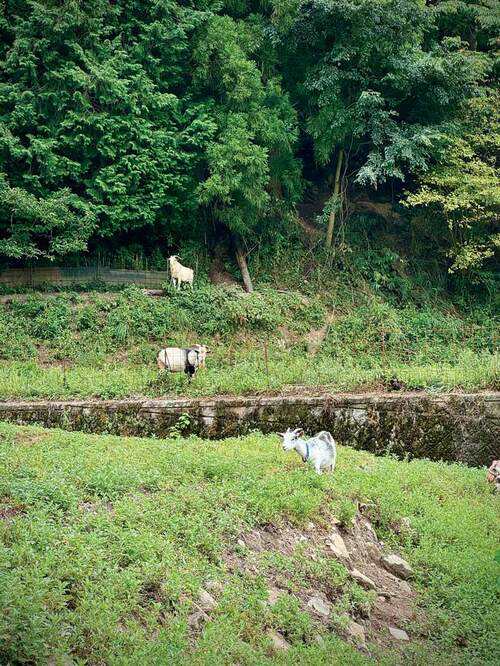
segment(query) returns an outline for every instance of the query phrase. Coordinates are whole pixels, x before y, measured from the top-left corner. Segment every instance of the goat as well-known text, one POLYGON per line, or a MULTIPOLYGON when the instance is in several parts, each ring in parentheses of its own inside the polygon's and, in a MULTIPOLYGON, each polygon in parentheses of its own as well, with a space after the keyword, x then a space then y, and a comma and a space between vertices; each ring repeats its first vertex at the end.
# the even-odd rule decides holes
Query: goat
POLYGON ((193 288, 194 273, 193 270, 182 265, 178 260, 177 255, 173 255, 168 258, 169 263, 170 271, 172 282, 179 290, 183 283, 187 283, 193 288))
POLYGON ((204 368, 208 349, 205 345, 193 345, 189 348, 177 348, 173 347, 161 349, 158 353, 156 359, 158 368, 167 370, 171 372, 184 372, 191 379, 199 368, 204 368))
POLYGON ((310 462, 318 474, 322 474, 322 469, 327 469, 332 473, 335 467, 337 451, 335 441, 329 432, 323 431, 317 433, 314 437, 307 440, 302 439, 304 431, 299 428, 292 431, 289 427, 285 433, 278 433, 283 439, 283 450, 288 451, 295 449, 302 458, 304 463, 310 462))
POLYGON ((500 491, 500 459, 492 462, 487 474, 487 481, 495 486, 496 491, 500 491))

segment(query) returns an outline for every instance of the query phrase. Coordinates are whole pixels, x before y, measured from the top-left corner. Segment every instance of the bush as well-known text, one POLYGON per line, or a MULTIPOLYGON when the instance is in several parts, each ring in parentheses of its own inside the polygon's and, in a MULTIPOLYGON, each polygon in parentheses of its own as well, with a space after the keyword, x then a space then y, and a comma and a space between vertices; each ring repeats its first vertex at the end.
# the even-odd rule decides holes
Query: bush
POLYGON ((25 360, 36 357, 36 348, 29 335, 25 332, 24 328, 19 327, 18 321, 9 313, 4 311, 0 311, 0 358, 7 360, 25 360))
POLYGON ((44 298, 38 295, 30 296, 24 301, 13 301, 10 305, 11 310, 15 315, 21 319, 23 326, 32 336, 41 340, 50 340, 57 337, 70 327, 71 315, 71 304, 76 302, 77 297, 65 294, 54 298, 44 298))

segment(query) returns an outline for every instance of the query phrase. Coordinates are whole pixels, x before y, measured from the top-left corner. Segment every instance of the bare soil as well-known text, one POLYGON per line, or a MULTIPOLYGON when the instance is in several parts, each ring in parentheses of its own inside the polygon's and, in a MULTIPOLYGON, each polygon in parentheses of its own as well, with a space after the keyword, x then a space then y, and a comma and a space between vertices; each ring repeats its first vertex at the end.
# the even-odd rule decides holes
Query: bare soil
MULTIPOLYGON (((298 546, 305 548, 305 555, 315 561, 321 558, 335 558, 345 565, 354 581, 369 589, 366 584, 360 583, 357 572, 367 577, 373 585, 377 594, 377 598, 369 613, 353 614, 351 619, 363 627, 367 643, 373 648, 397 648, 401 643, 393 638, 389 632, 389 627, 402 628, 410 621, 415 620, 420 611, 416 607, 416 595, 410 584, 386 570, 379 559, 385 554, 384 544, 379 540, 368 518, 359 513, 350 529, 343 529, 334 518, 329 527, 311 523, 304 529, 288 523, 278 525, 270 524, 258 527, 240 537, 240 546, 244 544, 248 552, 235 551, 227 552, 224 557, 227 568, 232 572, 244 571, 250 575, 258 575, 255 556, 270 550, 291 557, 298 546), (340 535, 347 549, 348 557, 341 557, 333 551, 330 545, 333 534, 340 535)), ((334 584, 325 583, 320 586, 317 581, 312 581, 311 587, 305 587, 297 593, 304 611, 311 613, 319 623, 332 628, 330 615, 316 613, 310 603, 311 599, 320 598, 329 606, 335 604, 340 592, 334 584)), ((266 570, 265 574, 269 592, 269 600, 272 605, 284 592, 283 572, 266 570)), ((348 629, 343 630, 336 626, 334 631, 339 631, 352 641, 364 652, 370 652, 370 648, 351 635, 348 629)))

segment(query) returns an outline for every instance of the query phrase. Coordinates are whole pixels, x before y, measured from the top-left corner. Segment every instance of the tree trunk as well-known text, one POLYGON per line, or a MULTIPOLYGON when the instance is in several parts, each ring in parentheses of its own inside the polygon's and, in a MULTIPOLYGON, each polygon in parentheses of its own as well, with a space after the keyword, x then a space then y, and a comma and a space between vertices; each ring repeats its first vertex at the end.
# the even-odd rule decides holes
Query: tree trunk
POLYGON ((241 272, 245 291, 248 293, 253 293, 253 287, 246 260, 246 257, 241 244, 239 237, 235 234, 233 236, 234 240, 235 250, 237 262, 241 272))
POLYGON ((326 247, 331 248, 332 244, 337 208, 337 202, 341 188, 341 172, 344 155, 344 150, 340 149, 337 157, 337 161, 335 178, 333 196, 334 201, 332 209, 329 216, 326 238, 326 247))

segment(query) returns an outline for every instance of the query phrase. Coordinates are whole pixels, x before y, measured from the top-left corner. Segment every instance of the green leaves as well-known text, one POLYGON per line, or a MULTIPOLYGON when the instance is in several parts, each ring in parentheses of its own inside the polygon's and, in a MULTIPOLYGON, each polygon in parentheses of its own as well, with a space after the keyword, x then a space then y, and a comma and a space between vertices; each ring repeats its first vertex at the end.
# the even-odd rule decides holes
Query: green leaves
POLYGON ((136 2, 119 8, 107 3, 66 3, 62 12, 60 6, 21 3, 23 10, 19 17, 6 11, 9 39, 0 77, 0 170, 8 174, 3 186, 0 213, 0 252, 13 257, 55 256, 85 249, 91 233, 106 235, 158 224, 167 218, 169 225, 184 224, 196 204, 197 171, 207 141, 213 134, 213 124, 207 123, 204 105, 194 104, 188 113, 173 88, 178 88, 186 76, 187 32, 192 28, 185 9, 182 13, 176 3, 160 2, 144 14, 136 2))
POLYGON ((437 159, 428 173, 421 175, 419 188, 407 194, 405 202, 407 206, 422 211, 423 215, 438 223, 447 239, 447 251, 451 261, 450 272, 468 271, 479 267, 495 254, 498 248, 498 210, 500 206, 499 171, 495 161, 500 141, 500 126, 498 114, 499 93, 492 93, 468 102, 464 109, 464 123, 446 137, 437 159))
POLYGON ((0 174, 0 214, 5 218, 10 219, 10 226, 5 231, 5 237, 0 240, 0 253, 17 258, 36 258, 42 256, 52 258, 56 255, 85 250, 87 240, 95 225, 95 218, 92 211, 86 202, 66 189, 53 192, 44 198, 35 196, 18 187, 10 187, 4 174, 0 174))
MULTIPOLYGON (((58 256, 85 249, 90 239, 140 237, 152 245, 193 242, 222 225, 245 239, 289 222, 303 190, 302 174, 319 191, 338 183, 339 219, 347 212, 350 190, 382 188, 388 182, 393 200, 399 197, 397 181, 410 182, 422 176, 464 164, 468 190, 478 193, 474 203, 464 207, 464 194, 448 197, 447 205, 464 210, 461 235, 469 228, 471 207, 491 211, 496 202, 492 187, 491 161, 483 161, 474 147, 468 149, 470 158, 461 158, 455 123, 465 123, 464 102, 477 96, 495 73, 493 46, 499 16, 494 0, 446 0, 430 6, 419 0, 277 0, 259 7, 244 2, 183 4, 175 0, 160 0, 147 6, 134 0, 118 3, 100 0, 51 2, 17 0, 5 3, 0 25, 0 173, 5 174, 0 189, 0 254, 16 259, 58 256), (337 180, 335 158, 342 156, 337 180), (449 144, 449 158, 441 148, 449 144)), ((473 256, 491 255, 494 236, 489 239, 454 238, 452 256, 468 243, 469 258, 459 262, 478 265, 473 256)), ((437 207, 428 192, 436 189, 429 179, 412 205, 437 207)), ((338 230, 332 215, 328 228, 338 230)))
POLYGON ((214 101, 214 116, 218 129, 216 137, 206 148, 207 176, 197 189, 200 203, 209 207, 213 216, 234 232, 245 235, 251 232, 265 215, 265 210, 272 198, 280 199, 285 189, 289 204, 293 203, 299 190, 299 171, 294 154, 297 132, 296 115, 277 78, 266 80, 259 68, 255 54, 262 44, 265 36, 259 20, 236 21, 228 16, 212 16, 201 27, 195 41, 194 56, 195 67, 193 79, 199 95, 210 95, 214 101))
POLYGON ((483 77, 488 66, 486 57, 464 52, 459 40, 444 40, 442 44, 431 38, 432 15, 421 3, 414 0, 390 0, 386 2, 332 0, 328 2, 303 2, 297 7, 293 24, 288 28, 287 43, 282 37, 282 45, 289 60, 290 69, 287 73, 303 109, 306 127, 313 139, 316 158, 321 165, 329 165, 336 152, 342 148, 352 155, 350 168, 359 183, 375 187, 389 178, 404 180, 408 175, 425 169, 432 154, 432 147, 439 134, 439 124, 454 114, 464 99, 472 94, 477 81, 483 77), (302 62, 297 62, 297 51, 302 62))

